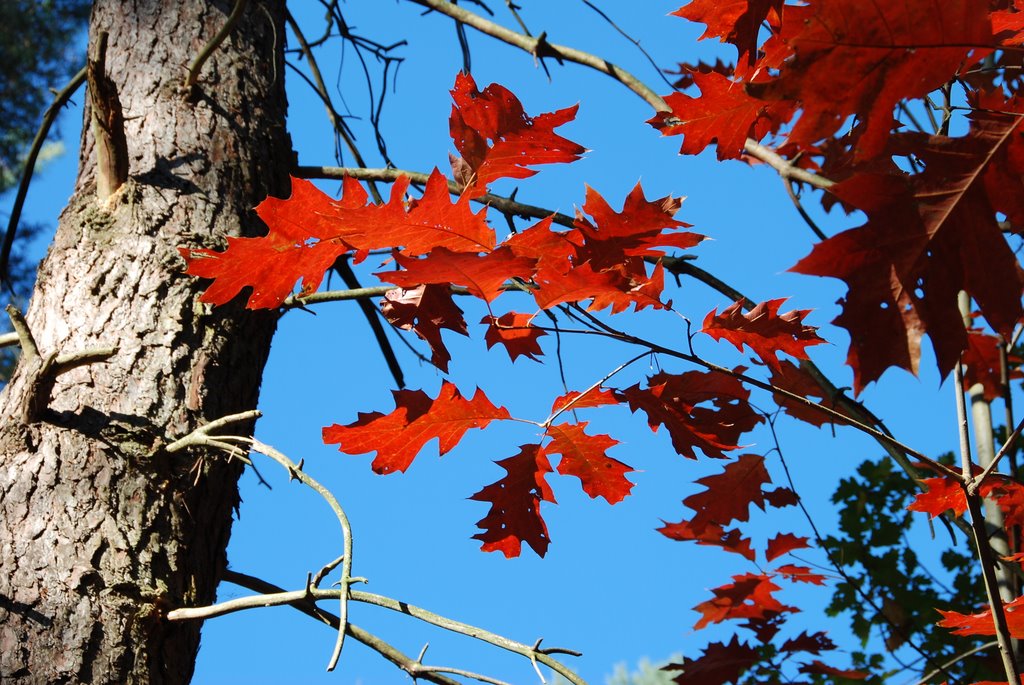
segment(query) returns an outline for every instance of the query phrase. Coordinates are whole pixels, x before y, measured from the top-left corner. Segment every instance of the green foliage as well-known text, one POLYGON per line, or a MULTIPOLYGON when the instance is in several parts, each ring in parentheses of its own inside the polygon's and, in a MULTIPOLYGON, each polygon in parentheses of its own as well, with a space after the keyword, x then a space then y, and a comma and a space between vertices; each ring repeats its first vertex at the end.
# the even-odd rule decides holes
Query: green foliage
MULTIPOLYGON (((985 601, 972 550, 961 534, 939 518, 932 522, 934 546, 949 545, 939 555, 943 570, 934 574, 916 554, 906 539, 915 515, 906 508, 920 489, 887 458, 865 461, 858 467, 856 475, 841 481, 831 500, 839 507, 839 536, 827 536, 824 541, 834 558, 846 569, 852 582, 839 581, 827 610, 829 615, 847 614, 854 633, 865 647, 873 633, 880 633, 889 655, 911 642, 934 659, 925 664, 917 653, 904 649, 900 653, 914 656, 913 670, 929 674, 941 664, 987 640, 952 636, 948 630, 936 628, 937 608, 972 613, 985 601)), ((940 682, 958 677, 972 681, 1001 679, 999 663, 989 665, 984 658, 976 657, 960 661, 932 681, 940 682)), ((884 659, 880 654, 856 652, 853 659, 855 666, 877 672, 884 659)), ((952 461, 951 453, 939 460, 952 461)))

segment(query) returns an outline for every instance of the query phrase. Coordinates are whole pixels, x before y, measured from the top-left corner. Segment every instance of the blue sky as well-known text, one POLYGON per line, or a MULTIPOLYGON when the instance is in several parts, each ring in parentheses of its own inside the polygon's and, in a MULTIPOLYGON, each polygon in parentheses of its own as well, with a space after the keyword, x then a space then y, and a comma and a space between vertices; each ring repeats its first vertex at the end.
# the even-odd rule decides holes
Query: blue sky
MULTIPOLYGON (((371 579, 367 588, 519 640, 579 649, 585 657, 566 661, 591 682, 600 684, 616 662, 698 653, 708 641, 729 639, 731 625, 693 632, 698 615, 689 610, 732 575, 757 570, 736 555, 668 540, 655 532, 661 520, 678 521, 685 513, 680 501, 697 490, 692 481, 722 469, 710 460, 688 461, 674 454, 665 433, 653 434, 643 419, 622 408, 599 409, 581 417, 621 442, 609 454, 635 467, 633 495, 614 507, 585 496, 574 478, 550 477, 559 504, 543 507, 553 543, 544 560, 527 551, 517 560, 480 552, 473 536, 488 507, 466 498, 504 473, 494 463, 537 437, 524 425, 502 425, 470 434, 456 450, 440 459, 429 445, 406 474, 375 476, 366 457, 344 456, 320 441, 321 426, 354 421, 357 411, 391 411, 393 382, 355 304, 343 301, 284 316, 265 376, 257 437, 290 455, 335 493, 351 519, 355 534, 354 574, 371 579)), ((518 188, 522 201, 569 213, 583 202, 585 183, 597 188, 616 208, 638 180, 649 198, 687 195, 678 217, 712 238, 694 250, 699 263, 756 300, 790 296, 786 308, 815 309, 808 319, 831 344, 810 349, 811 355, 841 387, 850 384, 843 333, 829 325, 843 290, 839 282, 785 273, 810 248, 812 239, 772 170, 716 161, 713 150, 696 158, 677 156, 679 139, 664 138, 643 122, 653 114, 641 99, 606 77, 574 65, 549 64, 551 81, 530 56, 468 30, 477 84, 500 83, 517 94, 531 115, 580 103, 579 118, 559 131, 591 150, 581 162, 543 169, 534 179, 497 185, 498 193, 518 188)), ((410 3, 358 2, 342 5, 351 27, 381 43, 409 40, 394 91, 387 94, 382 127, 396 166, 416 171, 447 170, 449 91, 462 64, 453 26, 442 16, 424 16, 410 3)), ((323 672, 335 637, 330 630, 287 607, 241 612, 206 625, 194 683, 388 683, 405 681, 403 673, 351 640, 335 674, 323 672)), ((293 590, 340 551, 338 527, 325 503, 257 456, 257 464, 272 491, 247 474, 242 480, 243 507, 228 551, 231 567, 293 590)), ((517 416, 541 420, 561 389, 551 336, 541 340, 549 363, 510 362, 501 349, 485 350, 482 328, 473 328, 469 339, 445 334, 454 358, 451 378, 467 396, 478 386, 517 416)), ((862 396, 900 438, 935 455, 956 445, 952 389, 940 384, 926 349, 920 381, 893 371, 862 396)), ((816 429, 782 419, 778 432, 798 489, 821 527, 830 531, 835 519, 827 501, 839 477, 882 450, 859 434, 816 429)), ((351 620, 415 656, 429 641, 426 662, 475 669, 517 684, 537 681, 528 661, 375 608, 355 605, 351 620)), ((602 54, 637 74, 661 93, 669 90, 644 57, 581 1, 521 2, 527 26, 557 42, 602 54)), ((665 15, 680 3, 659 1, 602 5, 664 67, 681 60, 733 58, 732 49, 695 41, 702 28, 665 15)), ((290 128, 301 165, 335 165, 330 129, 319 100, 289 72, 290 128)), ((32 185, 25 218, 52 223, 72 189, 79 112, 66 114, 61 129, 71 152, 47 165, 32 185)), ((566 339, 563 351, 569 388, 583 389, 636 353, 610 344, 566 339)), ((351 113, 365 115, 367 100, 358 61, 334 41, 318 57, 330 84, 339 83, 351 113)), ((793 634, 827 626, 839 644, 852 645, 843 621, 824 621, 826 594, 801 588, 781 597, 805 610, 790 621, 793 634)), ((685 346, 685 325, 672 314, 618 317, 618 325, 650 335, 669 346, 685 346)), ((760 550, 777 530, 809 535, 808 524, 792 510, 755 513, 746 530, 760 550)), ((685 281, 668 296, 698 326, 707 311, 730 303, 698 282, 685 281)), ((435 395, 443 376, 408 353, 392 335, 410 387, 435 395)), ((734 349, 698 336, 696 351, 724 364, 742 363, 734 349)), ((350 120, 371 166, 381 166, 366 118, 350 120)), ((320 5, 303 2, 298 17, 309 37, 320 34, 320 5)), ((615 380, 616 387, 630 386, 655 369, 641 361, 615 380)), ((857 223, 856 216, 822 218, 829 234, 857 223)), ((748 451, 763 454, 773 447, 766 431, 759 431, 748 451)), ((502 3, 495 3, 499 23, 515 25, 502 3)), ((221 600, 249 593, 225 584, 221 600)), ((462 301, 472 324, 484 311, 462 301)), ((669 372, 689 370, 671 360, 659 360, 669 372)), ((773 455, 768 466, 779 483, 783 475, 773 455)), ((806 558, 824 564, 821 552, 808 551, 806 558)), ((334 194, 339 184, 324 181, 319 187, 334 194)))

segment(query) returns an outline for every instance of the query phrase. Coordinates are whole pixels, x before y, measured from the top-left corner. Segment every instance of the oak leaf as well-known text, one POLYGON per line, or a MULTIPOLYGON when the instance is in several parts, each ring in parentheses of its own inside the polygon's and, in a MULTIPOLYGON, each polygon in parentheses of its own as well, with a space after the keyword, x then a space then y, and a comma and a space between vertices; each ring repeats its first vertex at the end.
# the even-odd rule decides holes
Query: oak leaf
POLYGON ((452 92, 453 105, 450 117, 450 132, 464 164, 453 164, 457 179, 464 185, 466 196, 475 197, 486 192, 486 186, 499 177, 526 178, 538 173, 528 166, 576 161, 585 152, 585 148, 555 133, 554 129, 573 120, 578 110, 576 106, 532 117, 527 116, 519 99, 503 86, 494 83, 479 91, 472 76, 463 72, 458 75, 452 92))
POLYGON ((729 644, 719 643, 711 643, 703 650, 703 654, 696 659, 686 657, 679 663, 670 663, 661 670, 672 671, 680 670, 684 671, 672 680, 678 685, 719 685, 730 682, 736 683, 747 669, 760 661, 762 657, 757 650, 744 643, 740 643, 737 636, 733 636, 729 644))
POLYGON ((441 337, 441 329, 445 328, 463 335, 468 335, 467 326, 462 311, 454 302, 449 288, 437 285, 421 285, 411 289, 401 288, 387 291, 380 304, 382 314, 392 325, 405 330, 412 330, 429 345, 432 353, 431 362, 441 370, 447 372, 451 356, 441 337))
POLYGON ((531 325, 533 315, 509 312, 499 317, 488 315, 483 318, 480 323, 486 323, 488 327, 485 333, 485 340, 488 350, 499 343, 503 346, 513 363, 520 355, 536 360, 543 352, 538 341, 540 337, 548 334, 544 331, 531 325))
POLYGON ((774 584, 767 574, 747 574, 733 576, 733 582, 713 589, 714 598, 701 603, 693 609, 703 616, 694 626, 694 630, 700 630, 708 625, 731 619, 752 619, 761 618, 772 612, 797 612, 797 608, 784 605, 772 595, 781 588, 774 584))
POLYGON ((723 526, 712 522, 700 524, 699 529, 689 521, 684 520, 677 523, 670 523, 663 521, 663 526, 656 530, 670 539, 680 541, 694 541, 701 545, 720 547, 726 551, 736 553, 751 561, 755 561, 756 555, 751 545, 751 539, 743 538, 741 532, 737 529, 726 530, 723 526))
POLYGON ((706 314, 701 331, 717 340, 726 339, 741 351, 746 344, 773 372, 781 369, 777 353, 785 353, 799 359, 807 359, 806 347, 827 342, 816 335, 817 328, 804 324, 803 320, 811 310, 794 310, 779 315, 779 309, 786 298, 761 302, 749 312, 742 311, 743 299, 724 309, 719 315, 717 308, 706 314))
POLYGON ((460 285, 466 287, 470 293, 491 303, 502 291, 507 280, 519 277, 529 277, 533 272, 536 262, 530 258, 517 256, 505 246, 482 255, 465 252, 454 252, 439 246, 422 258, 408 258, 398 254, 395 259, 404 270, 380 272, 375 274, 379 279, 407 288, 422 284, 460 285))
POLYGON ((768 541, 766 556, 767 561, 770 562, 783 555, 795 549, 801 549, 809 547, 808 541, 808 537, 799 536, 789 533, 785 533, 777 535, 768 541))
POLYGON ((544 475, 553 471, 541 445, 522 445, 519 454, 496 463, 508 472, 503 478, 472 495, 469 499, 491 503, 491 507, 486 517, 480 520, 476 525, 484 531, 472 537, 482 541, 481 550, 486 551, 500 551, 508 558, 519 556, 521 552, 521 543, 526 542, 539 556, 544 557, 550 541, 546 524, 540 513, 540 502, 545 501, 555 503, 555 499, 544 475))
POLYGON ((379 412, 359 413, 357 421, 343 426, 336 424, 323 429, 324 444, 337 444, 341 452, 354 455, 375 452, 376 456, 371 465, 374 472, 381 474, 405 471, 425 445, 435 438, 439 440, 439 451, 442 456, 456 446, 468 430, 485 428, 492 420, 501 420, 511 418, 505 407, 495 407, 479 388, 471 400, 464 399, 454 384, 444 381, 436 398, 432 399, 421 390, 403 390, 393 391, 396 409, 386 415, 379 412))
POLYGON ((629 494, 634 484, 624 476, 633 470, 630 466, 606 455, 606 450, 620 443, 607 435, 589 435, 584 432, 588 422, 550 425, 545 433, 553 440, 545 447, 547 454, 561 454, 562 458, 556 467, 560 474, 576 476, 580 479, 584 491, 592 498, 603 497, 610 504, 616 504, 629 494))

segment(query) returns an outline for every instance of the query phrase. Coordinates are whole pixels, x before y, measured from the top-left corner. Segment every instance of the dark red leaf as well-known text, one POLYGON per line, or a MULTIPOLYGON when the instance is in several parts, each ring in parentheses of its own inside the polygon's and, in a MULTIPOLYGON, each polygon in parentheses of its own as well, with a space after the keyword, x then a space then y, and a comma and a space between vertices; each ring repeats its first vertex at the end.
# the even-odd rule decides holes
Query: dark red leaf
POLYGON ((794 535, 789 533, 786 533, 777 535, 768 541, 766 556, 767 561, 770 562, 783 555, 795 549, 800 549, 809 547, 808 538, 794 535))
POLYGON ((739 619, 762 618, 770 612, 797 612, 796 608, 782 604, 772 595, 781 588, 773 583, 770 576, 762 574, 745 574, 733 576, 733 582, 713 590, 714 598, 697 605, 694 610, 702 614, 702 618, 695 624, 694 629, 699 630, 711 624, 731 619, 739 619))
POLYGON ((717 340, 726 339, 741 350, 745 344, 774 372, 781 370, 777 354, 781 352, 799 359, 807 359, 806 347, 826 342, 816 334, 817 328, 803 324, 804 318, 811 310, 793 310, 783 314, 778 313, 780 306, 786 301, 782 298, 757 304, 748 314, 743 312, 741 299, 718 314, 717 308, 708 313, 703 322, 702 332, 717 340))
POLYGON ((382 314, 392 325, 407 330, 412 330, 430 346, 432 354, 431 362, 446 373, 451 356, 443 342, 440 329, 445 328, 468 336, 466 323, 462 315, 462 311, 454 302, 449 288, 436 285, 421 285, 412 289, 400 289, 388 290, 380 304, 382 314))
POLYGON ((723 526, 716 523, 703 523, 698 531, 689 521, 684 520, 678 523, 669 523, 662 521, 665 525, 657 530, 668 538, 679 541, 694 541, 701 545, 720 547, 729 552, 737 553, 751 561, 755 560, 756 556, 749 538, 743 538, 739 530, 735 529, 725 530, 723 526))
POLYGON ((696 659, 684 658, 682 662, 668 664, 661 670, 672 671, 683 670, 682 674, 676 676, 672 681, 678 685, 720 685, 730 682, 736 683, 744 672, 761 659, 760 653, 745 643, 739 643, 738 637, 734 636, 729 644, 711 643, 703 651, 703 655, 696 659))

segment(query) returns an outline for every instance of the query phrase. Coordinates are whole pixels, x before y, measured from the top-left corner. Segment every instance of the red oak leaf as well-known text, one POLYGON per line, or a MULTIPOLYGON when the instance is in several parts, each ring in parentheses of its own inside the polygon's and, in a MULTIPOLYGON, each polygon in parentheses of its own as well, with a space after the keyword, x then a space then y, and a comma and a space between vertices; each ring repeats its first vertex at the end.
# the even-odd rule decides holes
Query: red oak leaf
POLYGON ((523 445, 518 455, 496 462, 508 472, 503 478, 472 495, 469 499, 491 503, 491 507, 486 517, 478 522, 477 526, 485 531, 472 537, 482 541, 481 550, 486 551, 500 551, 508 558, 519 556, 521 552, 521 543, 526 542, 539 556, 543 557, 550 541, 546 524, 540 514, 540 501, 556 502, 553 494, 545 479, 545 474, 553 472, 543 449, 540 445, 523 445))
POLYGON ((751 84, 748 88, 754 97, 800 101, 802 114, 789 135, 790 142, 807 146, 832 135, 853 114, 866 125, 859 141, 859 156, 872 157, 881 153, 893 123, 893 109, 900 100, 921 97, 951 79, 965 61, 974 62, 988 53, 983 47, 994 44, 986 4, 972 0, 949 0, 939 3, 889 2, 878 3, 859 0, 834 0, 798 7, 786 6, 779 40, 796 55, 782 65, 778 77, 764 84, 751 84))
POLYGON ((794 506, 799 503, 799 498, 794 491, 786 487, 780 487, 773 490, 764 492, 765 499, 769 505, 778 508, 783 508, 789 506, 794 506))
POLYGON ((450 133, 467 169, 455 163, 457 179, 466 187, 466 194, 475 197, 486 192, 486 185, 500 177, 527 178, 538 172, 527 167, 533 165, 576 161, 587 149, 555 133, 554 129, 574 119, 578 106, 530 117, 526 115, 521 103, 508 89, 493 83, 480 92, 470 74, 460 73, 451 92, 454 103, 450 118, 450 133))
POLYGON ((703 651, 703 655, 696 659, 685 657, 681 663, 670 663, 661 669, 669 671, 683 670, 682 674, 676 676, 672 681, 678 685, 719 685, 730 682, 736 683, 744 672, 751 666, 759 662, 762 658, 757 650, 744 643, 739 643, 738 637, 734 636, 729 644, 711 643, 703 651))
POLYGON ((441 335, 441 328, 446 328, 462 335, 468 335, 466 323, 462 315, 462 311, 454 302, 449 288, 436 285, 421 285, 415 288, 388 290, 380 304, 382 314, 392 325, 407 330, 412 330, 431 347, 431 362, 446 373, 451 356, 443 342, 441 335))
MULTIPOLYGON (((772 372, 769 381, 772 386, 809 399, 814 398, 818 403, 833 409, 841 414, 848 415, 847 410, 832 397, 827 397, 821 386, 807 371, 787 360, 782 360, 772 372)), ((829 424, 843 423, 842 419, 838 419, 831 415, 797 401, 779 393, 774 393, 773 400, 789 415, 818 427, 829 424)))
POLYGON ((576 216, 574 226, 583 238, 583 244, 577 248, 577 263, 589 262, 597 271, 625 264, 630 257, 660 257, 666 253, 657 246, 687 249, 695 246, 704 240, 705 236, 689 232, 666 233, 667 230, 691 226, 673 218, 681 207, 682 199, 668 196, 651 201, 646 200, 642 186, 638 183, 626 197, 622 212, 616 212, 600 194, 590 186, 586 186, 586 201, 576 216))
POLYGON ((660 130, 663 136, 684 135, 679 154, 695 155, 701 153, 712 143, 717 143, 717 156, 719 160, 741 158, 747 138, 760 140, 770 133, 774 133, 794 115, 795 103, 784 101, 763 101, 748 94, 743 83, 731 80, 720 73, 695 71, 691 78, 701 92, 698 98, 674 91, 664 98, 671 111, 662 111, 646 122, 660 130))
POLYGON ((801 665, 799 672, 807 674, 817 674, 830 675, 842 678, 858 680, 862 680, 867 678, 869 674, 864 672, 850 669, 846 670, 838 669, 827 665, 818 660, 816 660, 808 664, 801 665))
MULTIPOLYGON (((964 614, 953 611, 938 610, 944 618, 935 625, 950 629, 954 635, 995 635, 996 632, 991 608, 987 608, 981 612, 974 614, 964 614)), ((1005 604, 1003 608, 1011 637, 1020 639, 1024 637, 1024 596, 1005 604)))
POLYGON ((471 294, 490 302, 500 294, 506 281, 512 278, 521 277, 530 278, 537 263, 531 258, 516 256, 507 247, 500 247, 492 252, 483 255, 461 252, 453 252, 443 247, 438 247, 422 258, 408 258, 396 254, 396 260, 405 270, 398 271, 379 272, 375 274, 379 279, 404 287, 413 287, 419 284, 428 283, 466 286, 471 294))
POLYGON ((749 391, 736 379, 721 373, 690 371, 679 375, 660 373, 648 378, 648 387, 632 386, 621 393, 634 413, 641 409, 647 414, 650 427, 656 432, 659 426, 666 427, 677 453, 696 460, 695 448, 699 448, 709 457, 726 458, 725 452, 738 449, 741 435, 751 430, 764 419, 748 405, 749 391))
POLYGON ((553 415, 571 402, 571 410, 609 405, 619 404, 620 400, 614 391, 604 388, 595 388, 587 391, 581 397, 579 391, 572 391, 557 398, 554 402, 551 411, 553 415))
POLYGON ((793 310, 781 315, 777 312, 786 298, 763 302, 757 305, 748 313, 743 312, 741 299, 718 314, 717 308, 706 314, 701 331, 717 340, 726 339, 740 350, 746 345, 773 371, 781 370, 776 353, 782 352, 799 359, 807 359, 806 347, 827 342, 816 335, 817 328, 803 324, 804 318, 811 310, 793 310))
POLYGON ((583 489, 591 498, 604 497, 609 504, 614 504, 625 498, 630 492, 634 484, 624 476, 633 470, 630 466, 606 455, 606 450, 619 443, 607 435, 588 435, 584 432, 587 422, 576 424, 561 424, 549 426, 546 432, 553 440, 545 448, 548 454, 561 454, 562 458, 556 467, 560 474, 576 476, 581 480, 583 489))
POLYGON ((326 271, 339 256, 349 251, 364 253, 369 250, 403 246, 403 253, 416 256, 440 247, 457 252, 488 252, 495 247, 494 231, 485 223, 485 209, 474 215, 466 197, 452 204, 447 182, 436 169, 429 178, 422 197, 407 207, 403 199, 409 184, 408 177, 401 177, 394 183, 389 201, 382 205, 369 204, 366 192, 356 180, 345 177, 342 198, 334 201, 307 181, 292 178, 293 193, 289 199, 266 198, 255 210, 269 228, 268 235, 258 238, 228 238, 228 248, 222 252, 203 249, 178 248, 187 263, 189 274, 214 280, 200 299, 212 304, 224 304, 246 287, 254 288, 245 306, 252 309, 277 307, 292 293, 297 281, 302 280, 301 293, 306 294, 318 289, 326 271))
POLYGON ((917 372, 921 335, 927 331, 935 350, 941 374, 950 371, 967 345, 967 336, 956 298, 961 289, 970 293, 993 330, 1007 338, 1022 314, 1021 297, 1024 287, 1016 257, 1000 231, 984 178, 997 153, 1019 137, 1020 117, 979 113, 968 136, 957 138, 903 134, 895 138, 896 143, 916 148, 915 156, 925 164, 924 172, 908 177, 877 173, 860 174, 834 186, 830 191, 846 203, 866 211, 869 223, 843 232, 815 246, 811 253, 791 269, 796 272, 844 279, 850 289, 836 323, 849 331, 852 338, 847 362, 853 368, 856 393, 892 365, 917 372))
POLYGON ((598 271, 588 262, 565 271, 539 270, 533 280, 540 287, 532 292, 539 307, 549 309, 564 303, 591 300, 587 308, 592 311, 599 311, 610 307, 613 314, 620 313, 634 304, 636 311, 651 306, 657 309, 666 307, 659 298, 663 288, 663 268, 658 264, 649 280, 644 275, 637 279, 624 268, 614 268, 598 271))
POLYGON ((510 312, 498 317, 490 315, 484 317, 480 322, 488 324, 485 339, 488 349, 497 344, 503 345, 513 363, 519 356, 524 356, 537 361, 537 356, 543 355, 538 338, 548 333, 530 325, 534 315, 510 312))
POLYGON ((783 555, 795 549, 801 549, 809 547, 808 538, 794 535, 789 533, 786 533, 777 535, 768 541, 766 556, 767 561, 770 562, 783 555))
POLYGON ((798 582, 804 582, 816 585, 823 585, 826 577, 820 574, 814 573, 810 568, 803 566, 788 564, 774 569, 773 573, 777 574, 791 581, 798 582))
POLYGON ((951 509, 955 517, 959 517, 967 510, 968 506, 964 489, 960 480, 949 476, 923 479, 921 482, 928 488, 926 492, 917 494, 914 501, 907 508, 908 510, 928 513, 933 518, 951 509))
POLYGON ((741 61, 746 54, 748 63, 753 64, 757 54, 758 39, 762 24, 766 21, 778 22, 782 10, 783 0, 694 0, 671 14, 696 22, 706 24, 707 28, 700 40, 714 37, 737 47, 741 61))
POLYGON ((434 438, 438 438, 440 455, 444 455, 458 444, 469 429, 486 427, 491 421, 511 418, 504 407, 495 407, 479 388, 471 400, 464 399, 453 383, 444 381, 436 399, 431 399, 422 391, 399 390, 393 392, 396 409, 387 415, 378 412, 360 413, 357 421, 344 426, 336 424, 323 429, 324 444, 338 444, 339 451, 353 455, 377 452, 371 466, 376 473, 385 474, 406 470, 424 446, 434 438))
POLYGON ((761 486, 772 482, 764 464, 764 458, 758 455, 746 454, 725 466, 722 473, 701 478, 695 481, 706 489, 683 500, 683 504, 696 512, 691 522, 695 529, 700 529, 702 525, 713 524, 725 525, 733 521, 749 521, 749 509, 752 504, 764 510, 764 498, 761 486))
POLYGON ((735 582, 713 589, 714 598, 701 603, 693 609, 703 616, 694 626, 694 630, 700 630, 708 625, 731 619, 752 619, 763 618, 771 612, 795 612, 799 609, 781 604, 772 594, 781 588, 774 584, 769 575, 759 574, 744 574, 732 577, 735 582))
MULTIPOLYGON (((990 402, 1002 397, 1003 393, 1001 350, 1003 346, 1001 338, 984 333, 976 329, 968 330, 967 347, 960 360, 965 366, 965 380, 968 388, 976 384, 981 384, 984 398, 990 402)), ((1019 378, 1021 374, 1019 369, 1013 368, 1008 375, 1012 378, 1019 378)))
POLYGON ((755 561, 756 555, 751 545, 751 539, 743 538, 740 531, 736 529, 725 530, 723 526, 715 523, 708 523, 701 526, 699 531, 687 520, 676 523, 662 522, 666 525, 656 530, 669 538, 678 541, 695 541, 701 545, 720 547, 729 552, 737 553, 751 561, 755 561))
POLYGON ((805 630, 798 637, 789 639, 781 646, 780 650, 786 652, 792 653, 797 652, 806 652, 817 655, 824 651, 829 651, 837 649, 833 641, 828 637, 826 633, 820 631, 813 634, 808 634, 805 630))
POLYGON ((999 44, 1006 46, 1014 46, 1024 44, 1024 0, 1014 0, 1013 4, 1014 10, 1001 10, 992 12, 991 17, 993 33, 996 37, 999 44))

